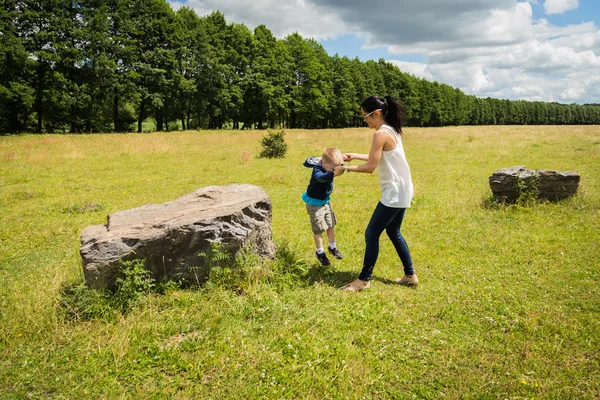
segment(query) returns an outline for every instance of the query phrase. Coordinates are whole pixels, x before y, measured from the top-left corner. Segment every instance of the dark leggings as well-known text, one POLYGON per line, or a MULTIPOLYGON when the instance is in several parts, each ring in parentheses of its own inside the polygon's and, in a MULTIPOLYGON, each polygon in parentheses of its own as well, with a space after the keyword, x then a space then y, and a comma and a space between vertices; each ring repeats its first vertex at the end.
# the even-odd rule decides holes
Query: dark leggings
POLYGON ((407 243, 399 231, 401 227, 406 208, 394 208, 388 207, 379 202, 373 213, 365 233, 366 248, 362 270, 358 278, 363 281, 371 281, 373 270, 379 254, 379 239, 384 229, 392 242, 403 265, 405 275, 410 275, 414 274, 413 264, 407 243))

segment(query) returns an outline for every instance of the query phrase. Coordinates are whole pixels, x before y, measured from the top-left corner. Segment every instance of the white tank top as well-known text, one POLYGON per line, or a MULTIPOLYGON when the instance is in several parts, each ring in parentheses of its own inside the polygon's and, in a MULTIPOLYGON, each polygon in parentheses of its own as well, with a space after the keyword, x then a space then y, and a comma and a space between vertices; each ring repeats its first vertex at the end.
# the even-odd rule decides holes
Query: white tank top
POLYGON ((386 133, 391 136, 396 144, 395 149, 388 151, 382 151, 382 155, 377 166, 377 172, 379 177, 382 196, 381 202, 386 206, 394 208, 409 208, 414 192, 409 166, 406 159, 400 135, 390 125, 382 125, 379 129, 385 129, 386 133))

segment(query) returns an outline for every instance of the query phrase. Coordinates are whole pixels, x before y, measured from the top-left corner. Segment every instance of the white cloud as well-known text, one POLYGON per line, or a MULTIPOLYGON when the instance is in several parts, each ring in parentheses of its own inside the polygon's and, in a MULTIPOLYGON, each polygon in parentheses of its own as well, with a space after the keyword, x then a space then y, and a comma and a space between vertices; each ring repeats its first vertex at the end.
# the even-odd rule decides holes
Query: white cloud
POLYGON ((463 91, 472 94, 483 94, 493 90, 496 86, 494 79, 484 67, 480 64, 458 62, 450 64, 432 64, 427 66, 427 70, 431 73, 435 81, 447 83, 452 86, 462 88, 463 91))
POLYGON ((566 28, 576 27, 579 29, 564 29, 560 30, 556 29, 554 35, 549 36, 549 38, 554 45, 558 46, 569 47, 576 51, 583 51, 588 50, 592 51, 596 54, 600 54, 600 29, 593 23, 587 23, 574 26, 570 26, 566 28))
POLYGON ((547 14, 561 14, 567 11, 577 9, 579 6, 579 0, 546 0, 544 3, 544 7, 547 14))
POLYGON ((582 87, 578 85, 579 86, 573 87, 569 87, 562 92, 558 97, 562 100, 569 100, 576 101, 580 99, 585 92, 585 88, 582 87))
POLYGON ((429 80, 433 80, 433 76, 427 69, 427 65, 422 63, 401 61, 399 60, 387 60, 398 67, 403 72, 411 74, 419 78, 429 80))
POLYGON ((280 38, 292 33, 297 32, 304 37, 319 40, 333 38, 351 30, 346 25, 336 14, 325 7, 318 6, 308 1, 299 0, 291 1, 263 0, 189 0, 185 3, 177 2, 171 2, 174 8, 178 8, 183 5, 194 9, 199 16, 206 15, 218 10, 224 14, 228 22, 244 23, 248 28, 253 29, 257 26, 263 24, 276 36, 280 38))
POLYGON ((579 51, 563 45, 561 41, 539 41, 534 38, 523 43, 508 46, 465 49, 453 55, 445 52, 433 52, 426 63, 412 63, 390 60, 402 70, 427 80, 443 82, 462 89, 465 93, 485 97, 492 97, 535 101, 600 102, 600 92, 598 88, 600 80, 600 57, 590 50, 579 51))

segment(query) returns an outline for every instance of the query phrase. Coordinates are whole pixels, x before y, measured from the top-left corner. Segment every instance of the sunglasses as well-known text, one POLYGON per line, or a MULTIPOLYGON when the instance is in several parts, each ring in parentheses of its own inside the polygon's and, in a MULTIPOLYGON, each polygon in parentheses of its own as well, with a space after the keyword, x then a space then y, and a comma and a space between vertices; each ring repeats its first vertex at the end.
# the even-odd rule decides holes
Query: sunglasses
POLYGON ((374 113, 374 112, 379 110, 381 109, 377 109, 363 116, 363 120, 365 120, 366 122, 367 117, 368 117, 374 113))

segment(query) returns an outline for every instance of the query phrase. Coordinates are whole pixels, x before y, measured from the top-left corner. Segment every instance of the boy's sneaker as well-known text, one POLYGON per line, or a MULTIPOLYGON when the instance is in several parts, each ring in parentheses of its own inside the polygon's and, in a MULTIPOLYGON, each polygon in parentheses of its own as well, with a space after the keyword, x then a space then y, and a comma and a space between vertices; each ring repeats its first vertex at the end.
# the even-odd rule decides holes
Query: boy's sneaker
POLYGON ((328 251, 337 259, 342 259, 343 257, 342 253, 341 253, 337 247, 335 248, 328 247, 328 251))
POLYGON ((316 256, 320 263, 324 266, 329 266, 330 264, 330 262, 325 253, 321 253, 315 252, 316 256))

